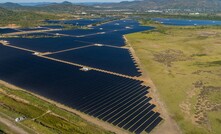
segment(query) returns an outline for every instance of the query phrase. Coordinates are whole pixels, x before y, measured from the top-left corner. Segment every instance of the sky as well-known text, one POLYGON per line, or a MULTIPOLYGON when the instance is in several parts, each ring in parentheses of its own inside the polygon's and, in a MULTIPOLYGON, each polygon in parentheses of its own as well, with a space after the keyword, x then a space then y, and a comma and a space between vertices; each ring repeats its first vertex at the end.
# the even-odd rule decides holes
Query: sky
MULTIPOLYGON (((0 0, 0 3, 8 2, 21 3, 27 3, 42 2, 62 2, 66 0, 30 0, 32 1, 28 0, 0 0)), ((128 1, 133 1, 131 0, 67 0, 67 1, 75 3, 88 2, 113 2, 128 1)))

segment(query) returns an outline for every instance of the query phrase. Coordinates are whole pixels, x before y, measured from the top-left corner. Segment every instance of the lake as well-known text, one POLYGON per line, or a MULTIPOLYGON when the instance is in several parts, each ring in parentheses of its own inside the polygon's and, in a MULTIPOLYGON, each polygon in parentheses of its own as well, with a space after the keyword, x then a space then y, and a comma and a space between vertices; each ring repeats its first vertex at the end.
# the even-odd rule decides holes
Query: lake
POLYGON ((159 18, 154 18, 151 20, 158 22, 162 24, 169 25, 185 26, 190 26, 199 25, 203 26, 201 25, 221 25, 221 21, 207 20, 196 20, 180 19, 175 19, 159 18))

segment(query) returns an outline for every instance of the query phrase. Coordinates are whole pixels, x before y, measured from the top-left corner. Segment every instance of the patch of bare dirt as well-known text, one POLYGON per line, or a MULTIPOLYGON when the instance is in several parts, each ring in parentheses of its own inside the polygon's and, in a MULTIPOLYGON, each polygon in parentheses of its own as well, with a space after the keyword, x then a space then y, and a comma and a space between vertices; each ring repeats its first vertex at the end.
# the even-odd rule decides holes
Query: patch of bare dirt
POLYGON ((186 61, 188 59, 183 52, 183 51, 180 50, 168 49, 167 50, 159 52, 159 53, 154 54, 154 60, 167 66, 167 67, 171 67, 173 62, 182 61, 186 61))
POLYGON ((204 37, 215 36, 221 34, 220 32, 214 31, 201 31, 197 33, 199 36, 206 36, 204 37))
POLYGON ((7 28, 18 28, 21 27, 15 24, 8 24, 7 28))
POLYGON ((193 115, 192 116, 191 111, 192 107, 191 100, 195 95, 196 97, 197 92, 196 94, 196 89, 194 88, 190 90, 186 93, 186 99, 178 106, 180 107, 182 112, 188 116, 185 117, 191 118, 191 119, 194 124, 195 121, 193 115))
POLYGON ((221 103, 217 103, 210 100, 209 97, 210 93, 216 93, 221 92, 221 87, 207 86, 206 87, 202 81, 198 81, 192 84, 196 87, 195 88, 201 89, 200 90, 200 92, 197 97, 197 101, 195 106, 194 107, 196 112, 194 114, 195 123, 197 123, 197 124, 207 128, 209 130, 211 130, 211 126, 208 118, 207 113, 213 111, 220 111, 221 109, 221 103))

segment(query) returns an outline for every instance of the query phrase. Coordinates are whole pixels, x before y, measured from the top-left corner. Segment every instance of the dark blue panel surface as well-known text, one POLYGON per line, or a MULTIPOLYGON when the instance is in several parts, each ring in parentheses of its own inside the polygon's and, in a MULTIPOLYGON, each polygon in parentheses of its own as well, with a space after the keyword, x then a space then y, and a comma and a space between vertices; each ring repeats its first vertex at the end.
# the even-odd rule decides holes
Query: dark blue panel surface
POLYGON ((130 54, 129 55, 129 50, 125 49, 114 48, 110 47, 102 47, 92 46, 94 47, 90 47, 67 52, 49 55, 51 57, 67 61, 80 64, 89 66, 97 68, 115 72, 132 76, 138 76, 141 74, 140 73, 133 61, 130 54))
MULTIPOLYGON (((83 46, 92 45, 89 43, 85 43, 77 41, 76 40, 75 38, 67 37, 49 37, 44 38, 40 37, 41 38, 8 38, 3 40, 7 40, 11 45, 20 47, 41 52, 52 52, 67 49, 79 47, 83 46)), ((42 35, 38 35, 36 36, 40 36, 42 35)), ((35 35, 34 33, 33 35, 35 35)), ((50 36, 49 34, 48 36, 50 36)))

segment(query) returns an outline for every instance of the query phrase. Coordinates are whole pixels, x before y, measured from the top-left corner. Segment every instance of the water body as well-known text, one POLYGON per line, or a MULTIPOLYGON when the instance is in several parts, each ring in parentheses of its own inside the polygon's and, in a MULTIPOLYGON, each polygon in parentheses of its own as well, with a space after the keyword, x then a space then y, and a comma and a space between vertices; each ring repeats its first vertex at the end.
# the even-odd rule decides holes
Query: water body
POLYGON ((196 20, 180 19, 174 19, 158 18, 154 18, 151 20, 153 20, 166 25, 172 25, 183 26, 187 26, 202 25, 221 25, 221 21, 205 20, 196 20))

